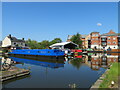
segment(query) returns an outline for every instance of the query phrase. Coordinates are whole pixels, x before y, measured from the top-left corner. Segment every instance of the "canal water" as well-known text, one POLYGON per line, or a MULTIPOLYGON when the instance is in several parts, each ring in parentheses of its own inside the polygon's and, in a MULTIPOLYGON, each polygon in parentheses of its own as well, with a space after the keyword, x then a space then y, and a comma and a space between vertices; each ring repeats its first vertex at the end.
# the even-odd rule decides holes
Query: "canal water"
MULTIPOLYGON (((116 62, 120 61, 120 59, 117 54, 100 54, 102 53, 95 54, 91 54, 93 53, 86 55, 82 55, 81 57, 72 59, 66 58, 64 60, 58 61, 44 60, 36 59, 21 58, 15 57, 9 57, 9 59, 13 60, 17 63, 16 64, 15 66, 20 68, 29 69, 31 73, 32 74, 23 77, 17 78, 7 81, 3 83, 3 88, 71 88, 74 84, 76 88, 90 88, 101 75, 102 75, 112 62, 116 62)), ((4 56, 3 59, 5 59, 4 56)))

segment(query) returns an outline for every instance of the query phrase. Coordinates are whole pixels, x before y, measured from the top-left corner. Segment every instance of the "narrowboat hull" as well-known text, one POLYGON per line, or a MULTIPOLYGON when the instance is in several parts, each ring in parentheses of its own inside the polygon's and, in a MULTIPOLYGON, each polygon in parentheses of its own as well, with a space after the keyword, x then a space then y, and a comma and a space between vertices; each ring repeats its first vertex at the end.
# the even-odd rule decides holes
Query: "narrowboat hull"
POLYGON ((51 56, 39 55, 35 55, 21 54, 8 54, 9 57, 13 56, 14 57, 28 58, 34 59, 47 60, 64 60, 64 56, 51 56))
POLYGON ((33 58, 46 59, 50 60, 50 59, 54 60, 55 58, 55 60, 62 59, 63 61, 64 57, 64 52, 60 50, 52 49, 53 50, 49 49, 37 49, 31 50, 33 49, 30 49, 26 50, 13 50, 7 54, 10 56, 24 57, 28 57, 29 59, 29 57, 35 59, 33 58))

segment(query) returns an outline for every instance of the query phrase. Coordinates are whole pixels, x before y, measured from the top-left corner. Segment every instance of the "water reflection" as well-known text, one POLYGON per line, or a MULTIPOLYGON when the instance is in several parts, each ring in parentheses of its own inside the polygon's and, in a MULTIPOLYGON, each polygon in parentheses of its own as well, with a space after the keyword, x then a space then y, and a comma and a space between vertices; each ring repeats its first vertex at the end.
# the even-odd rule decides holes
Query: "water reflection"
POLYGON ((2 57, 1 60, 1 65, 0 63, 1 67, 1 70, 4 71, 8 70, 13 66, 16 64, 21 64, 21 62, 17 62, 14 60, 10 58, 6 57, 2 57))
POLYGON ((61 60, 41 60, 40 58, 32 59, 16 57, 9 57, 9 59, 11 59, 18 63, 16 66, 20 68, 29 67, 29 66, 31 67, 30 72, 31 70, 31 75, 29 78, 19 79, 18 81, 14 81, 6 83, 4 85, 5 88, 9 88, 13 87, 18 88, 54 88, 69 88, 74 86, 75 83, 77 89, 78 88, 90 88, 93 83, 105 72, 106 68, 108 68, 111 63, 116 62, 120 62, 120 58, 118 54, 117 53, 112 54, 92 53, 88 53, 88 55, 82 55, 75 58, 70 58, 65 57, 65 59, 61 60))
POLYGON ((104 53, 88 53, 88 55, 78 56, 80 58, 77 58, 77 57, 73 59, 69 59, 69 63, 71 64, 78 69, 80 68, 81 63, 85 63, 87 65, 92 69, 94 70, 98 70, 101 68, 99 67, 108 68, 109 67, 111 63, 116 62, 120 62, 120 55, 119 57, 118 53, 108 53, 110 54, 104 53))
POLYGON ((71 64, 78 69, 79 69, 83 61, 82 62, 82 58, 76 58, 74 59, 69 61, 69 64, 71 64))
POLYGON ((17 62, 22 62, 22 63, 35 65, 45 67, 53 68, 56 69, 54 68, 64 67, 64 63, 53 62, 51 61, 52 62, 47 62, 45 59, 44 62, 39 60, 40 61, 27 59, 14 57, 9 57, 12 59, 17 62), (45 61, 46 61, 46 62, 45 63, 45 61))
POLYGON ((82 63, 84 63, 90 67, 90 68, 94 70, 98 70, 102 67, 105 68, 109 67, 111 63, 116 62, 120 62, 120 55, 119 57, 118 53, 108 53, 110 54, 102 53, 88 53, 88 55, 84 55, 76 56, 75 58, 71 57, 66 58, 68 57, 66 57, 62 60, 42 60, 38 58, 34 59, 34 60, 29 58, 28 60, 28 58, 12 57, 2 57, 2 63, 6 61, 8 64, 12 64, 10 63, 14 61, 13 60, 17 63, 16 64, 18 63, 19 65, 19 63, 24 64, 24 63, 29 64, 40 66, 52 68, 57 68, 64 67, 65 61, 69 63, 70 64, 71 64, 78 69, 79 69, 82 63))

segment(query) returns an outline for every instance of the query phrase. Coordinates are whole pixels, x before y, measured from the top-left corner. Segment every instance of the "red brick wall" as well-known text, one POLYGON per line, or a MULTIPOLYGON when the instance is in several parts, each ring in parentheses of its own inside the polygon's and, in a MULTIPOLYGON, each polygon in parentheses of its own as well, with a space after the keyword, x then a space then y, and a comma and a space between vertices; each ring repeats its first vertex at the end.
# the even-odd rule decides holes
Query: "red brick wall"
POLYGON ((118 41, 117 36, 108 36, 107 39, 107 45, 118 45, 118 41), (110 38, 110 39, 109 40, 109 38, 110 38), (109 42, 111 43, 108 43, 109 42), (114 43, 115 42, 117 43, 114 43))
POLYGON ((100 45, 100 37, 99 39, 100 35, 99 33, 91 33, 91 45, 100 45), (99 35, 97 36, 94 35, 99 35))

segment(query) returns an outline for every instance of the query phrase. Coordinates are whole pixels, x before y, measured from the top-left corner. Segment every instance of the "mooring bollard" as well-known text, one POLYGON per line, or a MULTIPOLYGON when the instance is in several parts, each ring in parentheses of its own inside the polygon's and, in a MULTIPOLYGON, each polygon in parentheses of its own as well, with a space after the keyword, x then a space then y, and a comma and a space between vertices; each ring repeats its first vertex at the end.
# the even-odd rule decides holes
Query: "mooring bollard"
POLYGON ((111 81, 111 87, 115 86, 114 85, 114 81, 111 81))

